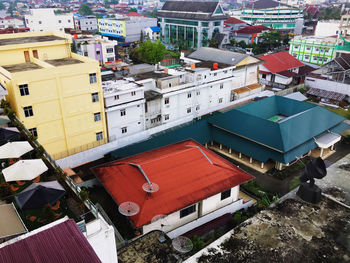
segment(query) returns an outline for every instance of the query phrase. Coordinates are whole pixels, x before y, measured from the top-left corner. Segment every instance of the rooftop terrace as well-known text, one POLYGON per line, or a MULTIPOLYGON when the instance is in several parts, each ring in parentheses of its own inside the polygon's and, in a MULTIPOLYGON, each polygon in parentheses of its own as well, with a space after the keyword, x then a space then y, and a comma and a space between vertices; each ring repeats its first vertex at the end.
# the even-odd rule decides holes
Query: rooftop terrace
POLYGON ((30 62, 25 62, 27 63, 22 63, 18 64, 8 65, 2 66, 3 68, 11 73, 19 72, 24 71, 34 70, 37 69, 41 69, 42 67, 34 63, 30 62))
POLYGON ((83 62, 77 59, 71 58, 63 58, 59 59, 47 60, 44 61, 54 66, 63 66, 67 65, 83 63, 83 62))
POLYGON ((11 45, 23 44, 30 43, 43 42, 61 40, 65 40, 65 38, 60 37, 52 35, 48 35, 50 36, 42 36, 24 37, 10 38, 0 39, 0 46, 11 45))

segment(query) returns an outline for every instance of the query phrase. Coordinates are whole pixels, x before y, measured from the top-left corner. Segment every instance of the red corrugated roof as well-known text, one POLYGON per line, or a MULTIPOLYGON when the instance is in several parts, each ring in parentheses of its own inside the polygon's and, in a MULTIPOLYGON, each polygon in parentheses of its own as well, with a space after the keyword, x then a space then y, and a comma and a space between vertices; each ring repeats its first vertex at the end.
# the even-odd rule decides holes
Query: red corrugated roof
POLYGON ((87 240, 79 229, 74 221, 70 219, 47 229, 8 245, 0 249, 0 263, 15 263, 32 262, 55 263, 78 263, 82 262, 97 263, 101 262, 91 246, 87 240))
POLYGON ((243 23, 244 24, 245 22, 236 18, 232 17, 231 17, 224 21, 224 24, 239 24, 243 23))
POLYGON ((123 202, 130 201, 137 203, 140 207, 140 212, 136 215, 130 218, 137 228, 151 222, 152 218, 157 215, 162 214, 166 215, 179 210, 206 198, 243 183, 254 178, 226 160, 192 140, 182 142, 160 148, 97 167, 91 168, 118 205, 123 202), (139 170, 127 163, 132 163, 140 165, 148 177, 150 181, 159 185, 159 191, 149 196, 143 191, 142 186, 146 181, 139 170), (189 147, 186 145, 199 146, 214 164, 211 164, 198 148, 189 147))
POLYGON ((136 17, 134 16, 138 17, 142 17, 144 16, 136 12, 131 12, 129 13, 125 16, 131 17, 129 16, 133 16, 136 17))
POLYGON ((264 31, 271 31, 273 30, 263 25, 255 25, 253 26, 247 26, 236 31, 235 32, 235 33, 246 34, 251 34, 260 33, 264 31))
POLYGON ((270 71, 273 73, 276 73, 304 66, 304 64, 297 59, 295 58, 287 52, 277 52, 279 53, 275 53, 264 56, 260 56, 259 58, 267 62, 262 65, 265 67, 270 71))

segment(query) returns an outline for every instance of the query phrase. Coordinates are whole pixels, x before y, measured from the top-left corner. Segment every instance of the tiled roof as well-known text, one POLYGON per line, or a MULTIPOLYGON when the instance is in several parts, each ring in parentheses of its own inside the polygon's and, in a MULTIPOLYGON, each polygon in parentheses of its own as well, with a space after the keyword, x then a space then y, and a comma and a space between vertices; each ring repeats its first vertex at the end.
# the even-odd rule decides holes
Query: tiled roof
POLYGON ((136 12, 131 12, 125 15, 129 17, 131 16, 138 17, 142 17, 144 16, 136 12))
POLYGON ((225 24, 243 24, 241 23, 245 24, 245 22, 234 17, 231 17, 224 21, 225 24))
POLYGON ((244 34, 251 34, 260 33, 264 31, 271 31, 273 30, 263 25, 255 25, 253 26, 247 26, 236 31, 235 32, 235 33, 244 34))
POLYGON ((92 168, 92 170, 116 202, 120 204, 127 201, 131 201, 137 203, 140 207, 140 211, 137 215, 130 217, 135 226, 139 227, 144 225, 150 223, 153 217, 160 214, 167 215, 214 195, 241 184, 253 178, 250 175, 241 170, 234 165, 192 140, 188 140, 146 152, 104 165, 92 168), (143 191, 142 186, 146 181, 139 169, 128 163, 139 164, 151 182, 159 185, 159 191, 150 195, 143 191))
POLYGON ((304 66, 304 64, 297 59, 295 58, 287 52, 277 52, 279 53, 275 53, 258 57, 262 60, 266 61, 267 62, 262 65, 265 67, 270 71, 273 73, 278 73, 287 70, 304 66))
POLYGON ((20 263, 27 262, 50 263, 80 263, 82 262, 97 263, 101 262, 91 246, 73 220, 70 219, 34 234, 28 233, 26 237, 12 243, 0 245, 0 263, 20 263))
POLYGON ((297 73, 287 70, 279 72, 277 74, 290 78, 298 75, 297 73))

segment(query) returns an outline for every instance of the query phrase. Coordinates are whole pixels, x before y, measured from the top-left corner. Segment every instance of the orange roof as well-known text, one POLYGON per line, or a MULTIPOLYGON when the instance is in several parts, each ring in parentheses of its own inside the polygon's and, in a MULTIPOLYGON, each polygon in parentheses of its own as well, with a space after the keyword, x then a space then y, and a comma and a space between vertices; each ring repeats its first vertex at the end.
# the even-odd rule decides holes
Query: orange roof
POLYGON ((246 93, 244 92, 249 92, 250 90, 246 87, 242 87, 240 88, 234 89, 233 91, 237 94, 246 93))
POLYGON ((110 194, 119 205, 123 202, 130 201, 137 203, 140 207, 140 212, 136 215, 130 218, 136 227, 140 227, 151 222, 153 217, 160 214, 169 214, 182 209, 190 205, 195 203, 252 179, 253 177, 238 168, 226 160, 192 140, 188 140, 143 153, 100 166, 92 168, 92 170, 110 194), (159 191, 150 195, 143 191, 142 186, 146 181, 139 169, 128 163, 139 164, 151 182, 159 185, 159 191), (190 146, 198 146, 205 154, 205 155, 196 147, 188 147, 190 146), (211 160, 213 164, 210 163, 206 156, 211 160))

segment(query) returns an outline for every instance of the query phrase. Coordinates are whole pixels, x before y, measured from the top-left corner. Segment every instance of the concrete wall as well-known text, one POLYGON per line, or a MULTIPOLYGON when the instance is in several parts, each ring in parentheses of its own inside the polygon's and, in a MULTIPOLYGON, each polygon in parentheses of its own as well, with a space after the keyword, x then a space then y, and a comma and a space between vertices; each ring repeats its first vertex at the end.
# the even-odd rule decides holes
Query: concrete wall
POLYGON ((305 86, 312 88, 316 88, 325 90, 330 91, 341 93, 350 96, 350 86, 349 84, 339 83, 334 81, 319 79, 308 77, 305 80, 305 86))

